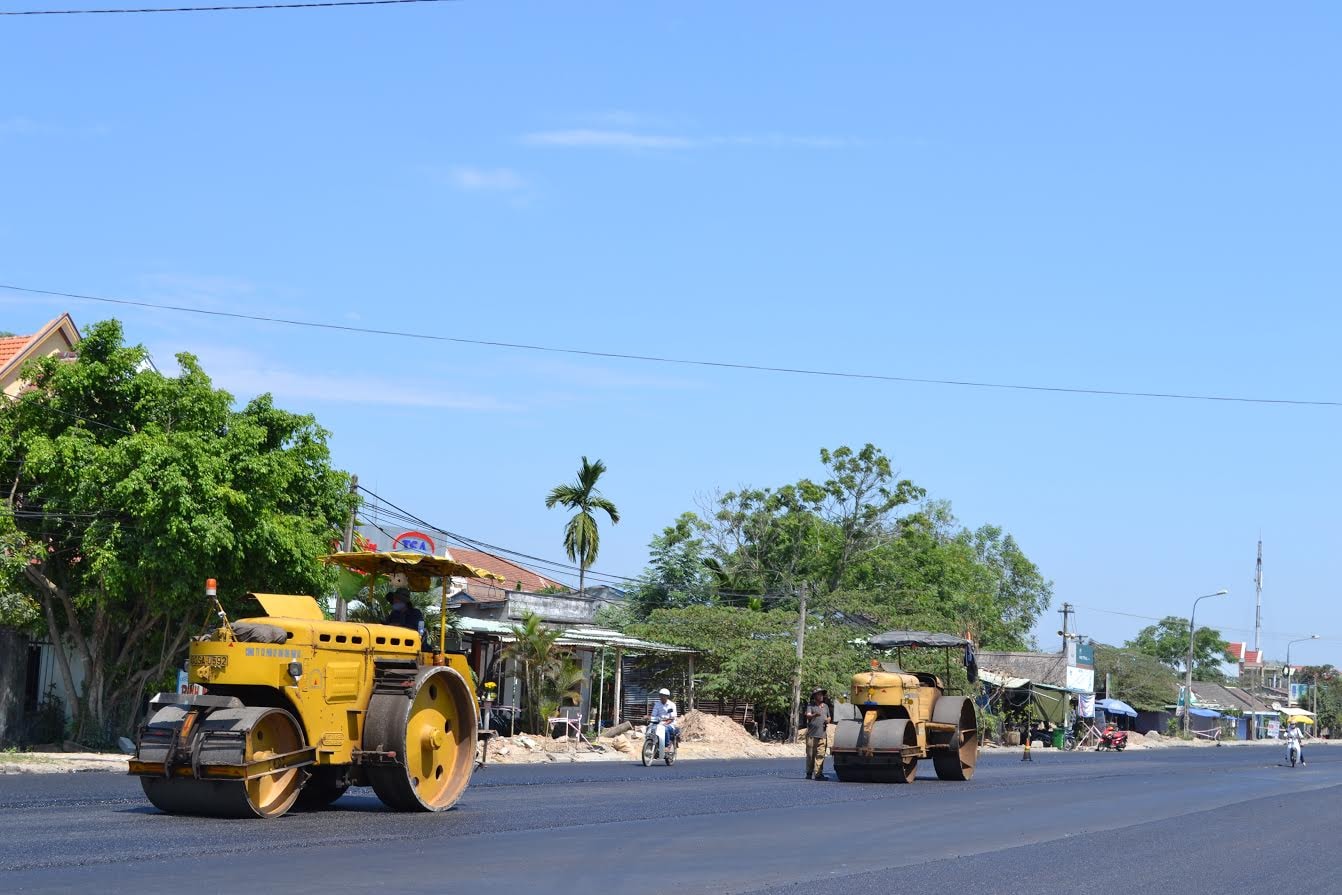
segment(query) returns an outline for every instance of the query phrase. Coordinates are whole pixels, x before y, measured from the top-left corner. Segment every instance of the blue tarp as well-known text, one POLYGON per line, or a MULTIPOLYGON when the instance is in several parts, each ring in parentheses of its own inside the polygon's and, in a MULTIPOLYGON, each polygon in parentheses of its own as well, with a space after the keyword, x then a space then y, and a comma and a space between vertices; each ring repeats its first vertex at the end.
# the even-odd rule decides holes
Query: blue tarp
POLYGON ((1194 707, 1189 710, 1192 716, 1211 718, 1218 718, 1222 717, 1221 713, 1208 709, 1202 709, 1194 707))
POLYGON ((1110 714, 1121 714, 1133 717, 1137 716, 1137 711, 1127 704, 1117 698, 1097 699, 1095 705, 1097 709, 1100 709, 1110 714))

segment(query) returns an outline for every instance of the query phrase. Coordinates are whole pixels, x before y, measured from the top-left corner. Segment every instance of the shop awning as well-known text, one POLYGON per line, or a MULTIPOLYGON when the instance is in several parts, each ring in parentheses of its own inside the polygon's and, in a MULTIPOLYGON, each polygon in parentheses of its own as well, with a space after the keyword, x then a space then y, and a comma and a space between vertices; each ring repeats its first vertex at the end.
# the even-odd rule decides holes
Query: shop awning
POLYGON ((1029 678, 1013 677, 984 670, 980 670, 979 675, 984 682, 997 687, 1008 689, 1022 689, 1028 687, 1030 683, 1029 678))
POLYGON ((1189 709, 1190 714, 1197 717, 1212 718, 1219 718, 1223 715, 1215 710, 1193 707, 1189 709))

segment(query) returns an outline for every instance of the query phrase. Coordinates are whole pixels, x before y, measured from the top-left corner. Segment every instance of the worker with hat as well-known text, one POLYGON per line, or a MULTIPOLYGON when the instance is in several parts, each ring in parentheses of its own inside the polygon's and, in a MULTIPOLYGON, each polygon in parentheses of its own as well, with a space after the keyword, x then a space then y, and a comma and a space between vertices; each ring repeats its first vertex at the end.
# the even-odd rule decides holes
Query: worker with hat
POLYGON ((830 711, 826 701, 827 691, 823 688, 815 688, 811 694, 810 704, 807 705, 805 714, 806 726, 806 778, 822 781, 827 779, 823 773, 828 743, 828 726, 830 719, 830 711))
POLYGON ((407 587, 397 587, 386 594, 392 608, 384 622, 384 624, 403 627, 415 630, 422 636, 425 631, 424 617, 421 611, 412 605, 410 592, 407 587))
POLYGON ((675 724, 678 717, 676 703, 670 699, 671 694, 668 688, 663 688, 658 691, 658 702, 653 705, 651 722, 658 725, 658 735, 663 751, 669 741, 677 740, 679 736, 679 731, 675 724))

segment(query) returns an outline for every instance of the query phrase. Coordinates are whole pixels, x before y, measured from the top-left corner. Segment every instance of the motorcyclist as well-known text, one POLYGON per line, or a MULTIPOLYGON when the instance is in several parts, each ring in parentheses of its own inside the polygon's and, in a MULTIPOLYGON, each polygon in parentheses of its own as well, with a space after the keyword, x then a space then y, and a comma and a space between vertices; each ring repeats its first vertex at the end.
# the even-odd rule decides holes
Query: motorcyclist
POLYGON ((1298 724, 1292 723, 1285 736, 1288 747, 1288 755, 1291 748, 1295 748, 1301 767, 1305 765, 1303 754, 1303 733, 1298 724))
POLYGON ((678 717, 676 703, 670 699, 671 694, 668 689, 663 688, 658 691, 658 702, 653 705, 651 720, 653 724, 658 725, 658 735, 661 746, 665 749, 667 742, 678 740, 679 731, 675 724, 678 717))

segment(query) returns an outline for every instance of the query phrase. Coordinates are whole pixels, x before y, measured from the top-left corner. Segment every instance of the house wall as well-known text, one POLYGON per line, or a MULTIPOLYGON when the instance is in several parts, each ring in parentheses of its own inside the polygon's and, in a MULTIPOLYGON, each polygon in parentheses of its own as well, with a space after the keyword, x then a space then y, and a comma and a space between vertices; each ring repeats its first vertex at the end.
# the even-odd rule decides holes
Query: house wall
POLYGON ((536 614, 542 621, 572 624, 592 624, 595 620, 598 601, 570 593, 550 594, 510 591, 508 595, 508 618, 520 619, 528 612, 536 614))
POLYGON ((20 377, 23 368, 28 361, 38 358, 60 354, 74 350, 77 338, 73 325, 62 318, 60 323, 44 335, 37 344, 25 351, 22 359, 5 370, 0 382, 0 389, 6 395, 13 397, 18 395, 27 384, 20 377))

